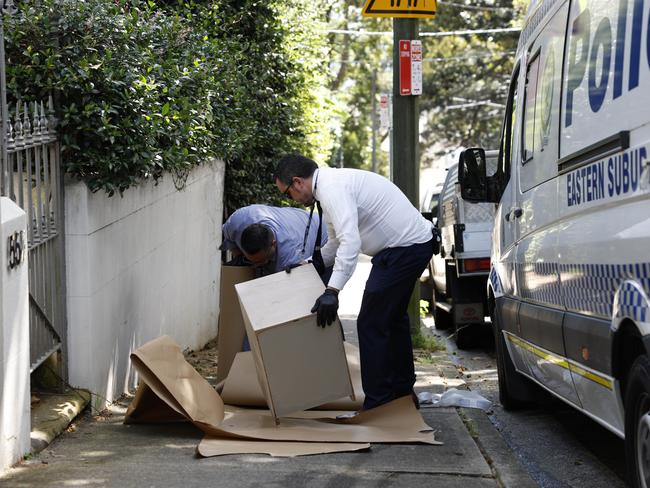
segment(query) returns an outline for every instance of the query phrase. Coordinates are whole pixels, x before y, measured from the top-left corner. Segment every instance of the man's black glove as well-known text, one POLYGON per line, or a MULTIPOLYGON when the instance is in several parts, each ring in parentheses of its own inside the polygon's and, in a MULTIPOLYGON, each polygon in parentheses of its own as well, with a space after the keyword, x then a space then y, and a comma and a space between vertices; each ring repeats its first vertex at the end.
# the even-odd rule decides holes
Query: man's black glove
POLYGON ((296 264, 292 264, 285 267, 284 270, 287 273, 291 273, 291 270, 301 265, 301 263, 294 263, 296 264))
POLYGON ((312 313, 317 312, 317 324, 321 327, 325 327, 326 325, 330 325, 336 320, 338 307, 339 307, 338 292, 335 290, 328 288, 316 301, 311 310, 312 313))

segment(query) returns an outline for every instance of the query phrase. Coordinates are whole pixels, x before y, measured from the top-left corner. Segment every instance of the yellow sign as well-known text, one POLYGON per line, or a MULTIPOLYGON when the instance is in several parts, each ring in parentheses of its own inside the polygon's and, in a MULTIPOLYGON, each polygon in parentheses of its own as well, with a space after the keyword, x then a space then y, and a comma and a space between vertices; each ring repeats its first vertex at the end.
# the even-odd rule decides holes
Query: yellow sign
POLYGON ((436 12, 436 0, 366 0, 362 12, 362 16, 377 17, 417 18, 430 18, 435 16, 436 12))

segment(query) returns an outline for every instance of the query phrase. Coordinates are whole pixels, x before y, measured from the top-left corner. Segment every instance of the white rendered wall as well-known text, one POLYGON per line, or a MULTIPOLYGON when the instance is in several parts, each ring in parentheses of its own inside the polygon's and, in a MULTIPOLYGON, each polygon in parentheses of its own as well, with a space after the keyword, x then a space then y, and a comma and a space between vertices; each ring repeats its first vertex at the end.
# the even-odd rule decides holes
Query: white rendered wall
POLYGON ((26 245, 26 213, 7 197, 0 197, 0 367, 0 473, 19 460, 30 451, 30 374, 28 300, 29 293, 28 278, 27 251, 22 252, 22 263, 13 269, 8 269, 8 258, 7 245, 8 237, 15 232, 24 232, 26 245))
POLYGON ((216 336, 219 305, 220 254, 223 196, 224 166, 222 162, 215 162, 195 169, 189 176, 184 188, 178 192, 170 174, 156 184, 148 183, 109 198, 104 192, 91 193, 85 184, 78 182, 65 184, 65 219, 69 381, 72 385, 89 389, 93 394, 93 406, 101 407, 137 385, 129 358, 130 353, 144 343, 162 335, 169 335, 183 348, 198 348, 216 336))

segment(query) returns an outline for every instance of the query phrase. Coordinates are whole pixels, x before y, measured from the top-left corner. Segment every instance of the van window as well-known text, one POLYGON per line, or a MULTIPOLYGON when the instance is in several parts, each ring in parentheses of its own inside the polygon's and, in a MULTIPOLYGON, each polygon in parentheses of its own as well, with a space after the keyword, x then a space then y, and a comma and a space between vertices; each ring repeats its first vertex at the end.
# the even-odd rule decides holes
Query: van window
POLYGON ((510 89, 506 106, 506 117, 504 118, 503 135, 501 143, 497 173, 500 173, 502 179, 501 183, 502 187, 505 187, 510 177, 510 169, 514 162, 515 153, 513 149, 515 138, 513 135, 513 130, 516 126, 517 98, 518 90, 517 90, 519 74, 519 66, 517 66, 511 80, 510 89))
POLYGON ((531 55, 528 63, 524 99, 525 108, 524 113, 522 143, 522 167, 520 173, 520 186, 524 192, 558 175, 557 163, 559 150, 558 140, 560 96, 562 68, 562 55, 564 48, 564 38, 568 14, 568 2, 552 16, 530 48, 531 55))
POLYGON ((537 85, 540 57, 538 52, 527 66, 525 91, 524 98, 525 102, 524 121, 524 131, 523 162, 524 164, 530 161, 534 158, 535 151, 536 127, 536 114, 537 90, 537 85))

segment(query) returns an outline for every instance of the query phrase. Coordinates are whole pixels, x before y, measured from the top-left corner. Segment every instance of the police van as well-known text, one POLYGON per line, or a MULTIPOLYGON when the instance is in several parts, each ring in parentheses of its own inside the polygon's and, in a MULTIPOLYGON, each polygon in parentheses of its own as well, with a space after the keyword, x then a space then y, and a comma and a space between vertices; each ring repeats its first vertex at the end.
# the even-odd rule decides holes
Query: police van
POLYGON ((511 409, 534 399, 533 381, 624 439, 631 484, 636 487, 650 486, 650 22, 650 0, 533 0, 518 45, 516 63, 509 89, 497 173, 487 177, 484 151, 478 147, 464 151, 458 171, 463 197, 471 201, 496 203, 488 297, 495 333, 501 404, 511 409))

